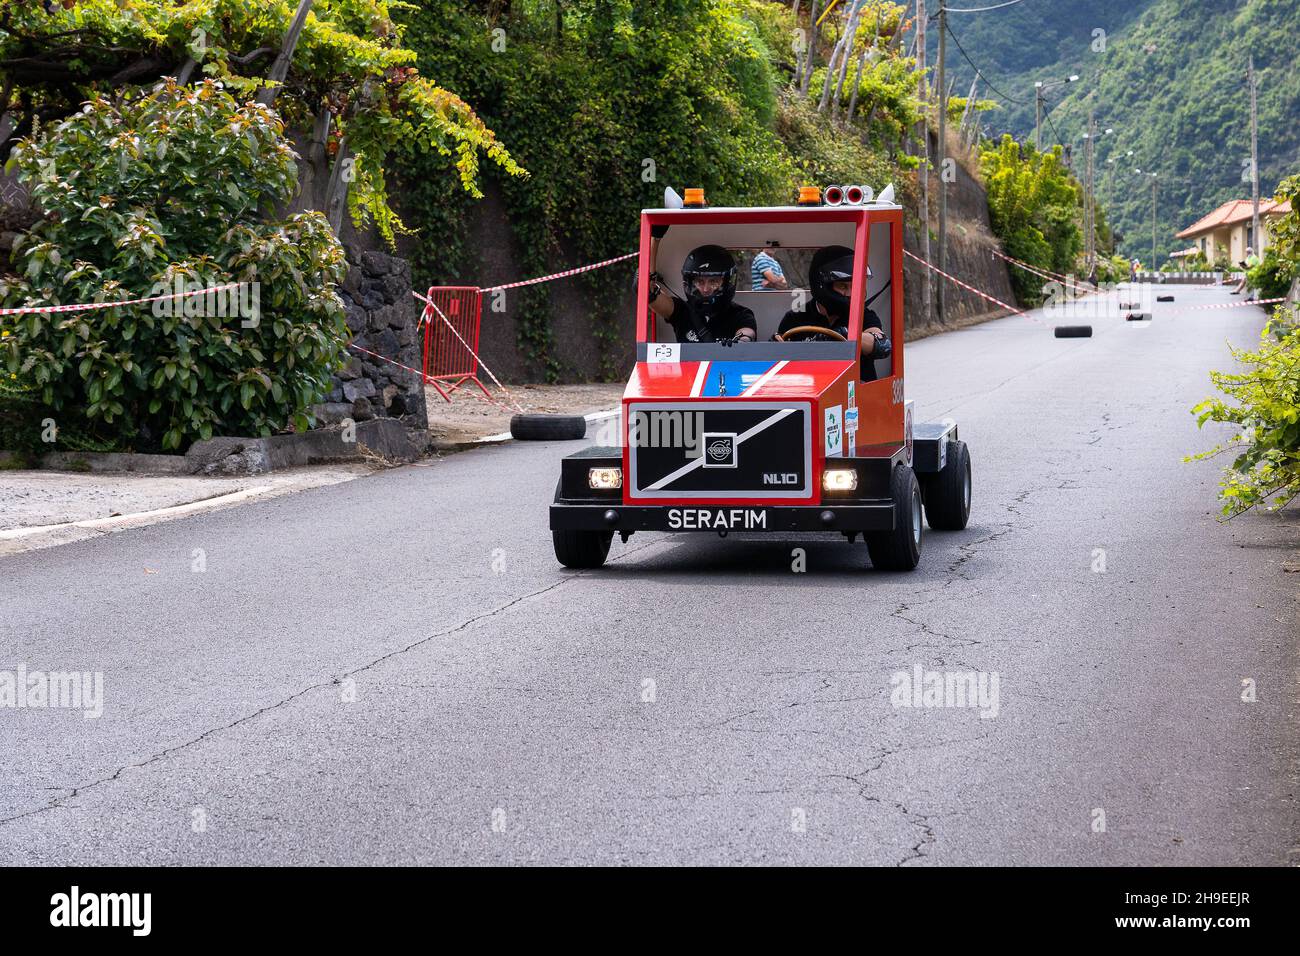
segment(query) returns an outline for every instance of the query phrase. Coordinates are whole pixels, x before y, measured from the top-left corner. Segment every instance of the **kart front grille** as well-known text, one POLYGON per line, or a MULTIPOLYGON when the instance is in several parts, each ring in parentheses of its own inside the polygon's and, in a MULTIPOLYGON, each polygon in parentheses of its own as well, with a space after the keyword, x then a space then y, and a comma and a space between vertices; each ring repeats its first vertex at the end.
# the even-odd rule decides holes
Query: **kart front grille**
POLYGON ((813 495, 810 427, 811 409, 810 403, 748 402, 634 403, 629 407, 628 432, 630 474, 629 493, 636 498, 706 499, 733 498, 810 499, 813 495))

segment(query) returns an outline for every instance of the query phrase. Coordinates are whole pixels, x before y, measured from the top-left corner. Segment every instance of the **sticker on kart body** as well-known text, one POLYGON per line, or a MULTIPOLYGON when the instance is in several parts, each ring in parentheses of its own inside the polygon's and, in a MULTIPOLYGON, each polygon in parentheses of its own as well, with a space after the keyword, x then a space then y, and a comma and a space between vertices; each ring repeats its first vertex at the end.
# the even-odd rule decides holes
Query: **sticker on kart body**
POLYGON ((673 508, 668 510, 668 529, 673 530, 745 530, 766 529, 766 509, 751 509, 673 508))
POLYGON ((825 457, 841 457, 843 452, 843 408, 840 404, 827 408, 824 413, 825 429, 825 457))

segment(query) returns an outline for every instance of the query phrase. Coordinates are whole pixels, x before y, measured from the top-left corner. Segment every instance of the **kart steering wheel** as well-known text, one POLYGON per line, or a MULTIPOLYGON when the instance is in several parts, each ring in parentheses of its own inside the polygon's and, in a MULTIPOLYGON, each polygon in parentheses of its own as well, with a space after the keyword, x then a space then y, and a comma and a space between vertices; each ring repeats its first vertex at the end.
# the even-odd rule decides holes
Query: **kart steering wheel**
POLYGON ((785 333, 775 333, 774 338, 778 342, 802 341, 813 336, 825 336, 832 341, 847 342, 846 338, 835 330, 827 327, 811 325, 793 327, 785 333), (797 339, 791 336, 800 336, 797 339))

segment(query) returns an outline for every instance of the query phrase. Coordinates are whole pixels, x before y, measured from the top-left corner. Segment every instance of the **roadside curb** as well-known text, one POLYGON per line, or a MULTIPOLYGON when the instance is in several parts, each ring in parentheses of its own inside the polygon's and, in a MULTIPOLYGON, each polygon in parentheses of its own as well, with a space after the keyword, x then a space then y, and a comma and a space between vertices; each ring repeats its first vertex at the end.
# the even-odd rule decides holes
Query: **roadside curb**
MULTIPOLYGON (((335 426, 298 433, 259 438, 221 437, 195 442, 184 455, 59 451, 48 452, 37 459, 40 467, 48 470, 97 473, 128 473, 158 475, 253 476, 290 468, 330 463, 360 462, 377 457, 392 462, 410 462, 422 457, 426 450, 413 441, 406 426, 396 419, 385 418, 356 423, 355 441, 344 441, 342 428, 335 426)), ((0 451, 0 464, 8 466, 23 460, 13 452, 0 451)))
POLYGON ((0 531, 0 541, 19 540, 38 535, 71 529, 100 530, 124 528, 151 523, 156 520, 183 516, 238 502, 276 490, 273 486, 261 486, 206 498, 197 501, 142 512, 69 522, 4 530, 0 531))

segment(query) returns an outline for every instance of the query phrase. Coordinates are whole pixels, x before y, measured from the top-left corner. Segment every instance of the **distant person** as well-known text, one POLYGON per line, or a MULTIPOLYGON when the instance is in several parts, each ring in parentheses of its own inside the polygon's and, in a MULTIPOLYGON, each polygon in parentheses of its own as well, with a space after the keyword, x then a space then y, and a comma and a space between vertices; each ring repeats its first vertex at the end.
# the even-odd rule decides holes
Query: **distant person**
POLYGON ((1137 280, 1137 276, 1140 269, 1140 262, 1136 257, 1131 260, 1130 267, 1130 283, 1135 283, 1137 280))
POLYGON ((1247 247, 1246 252, 1246 259, 1239 263, 1245 270, 1240 281, 1230 294, 1236 295, 1241 293, 1243 289, 1247 289, 1247 302, 1253 298, 1248 289, 1249 275, 1249 271, 1259 265, 1260 260, 1254 253, 1252 247, 1247 247))
POLYGON ((785 290, 790 287, 784 275, 781 265, 768 251, 762 249, 754 258, 751 264, 751 291, 785 290))
POLYGON ((651 309, 671 325, 679 342, 704 343, 753 342, 756 337, 756 322, 751 310, 734 303, 737 268, 732 254, 718 245, 703 245, 692 250, 683 261, 681 274, 685 299, 679 298, 662 284, 663 277, 656 272, 650 275, 649 304, 651 309))

